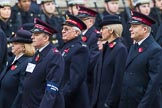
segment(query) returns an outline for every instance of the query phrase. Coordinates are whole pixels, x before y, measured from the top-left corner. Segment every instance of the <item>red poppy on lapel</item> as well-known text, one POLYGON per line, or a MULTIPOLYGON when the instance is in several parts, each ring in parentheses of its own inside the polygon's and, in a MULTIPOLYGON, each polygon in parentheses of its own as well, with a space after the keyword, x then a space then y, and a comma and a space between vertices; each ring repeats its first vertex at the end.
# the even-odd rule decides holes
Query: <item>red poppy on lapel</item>
POLYGON ((58 53, 60 51, 56 48, 53 48, 54 53, 58 53))
POLYGON ((38 54, 35 59, 36 62, 38 62, 40 58, 39 54, 38 54))
POLYGON ((68 48, 63 51, 66 53, 70 52, 69 51, 69 48, 68 48))
POLYGON ((116 42, 111 42, 110 44, 109 42, 109 47, 112 48, 116 45, 116 42))
POLYGON ((82 41, 85 42, 87 41, 87 37, 86 36, 82 36, 82 41))
POLYGON ((11 70, 15 70, 17 67, 17 65, 12 65, 10 69, 11 70))
POLYGON ((141 52, 139 53, 143 52, 143 48, 141 46, 138 50, 138 52, 141 52))

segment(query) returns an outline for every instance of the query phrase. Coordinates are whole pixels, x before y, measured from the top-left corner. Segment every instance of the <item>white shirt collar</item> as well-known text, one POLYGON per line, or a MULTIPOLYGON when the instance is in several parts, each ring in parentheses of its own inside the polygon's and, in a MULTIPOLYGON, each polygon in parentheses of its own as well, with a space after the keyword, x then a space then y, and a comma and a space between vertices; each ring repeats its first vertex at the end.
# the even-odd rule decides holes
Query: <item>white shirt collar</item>
POLYGON ((39 49, 39 53, 40 52, 48 45, 50 44, 48 42, 48 44, 39 49))
POLYGON ((148 36, 138 42, 138 45, 141 45, 142 43, 149 35, 148 36))
POLYGON ((87 29, 81 33, 83 34, 84 36, 88 30, 87 29))
POLYGON ((18 56, 15 56, 14 60, 13 60, 12 64, 17 60, 25 54, 23 53, 18 56))

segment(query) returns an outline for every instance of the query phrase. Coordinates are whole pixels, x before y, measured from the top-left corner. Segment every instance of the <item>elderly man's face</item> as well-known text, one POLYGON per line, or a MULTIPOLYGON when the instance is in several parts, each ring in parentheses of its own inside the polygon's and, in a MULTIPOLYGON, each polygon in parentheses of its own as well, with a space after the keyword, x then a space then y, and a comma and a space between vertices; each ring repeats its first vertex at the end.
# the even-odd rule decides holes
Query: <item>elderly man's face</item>
POLYGON ((32 37, 32 42, 34 43, 32 43, 34 47, 38 49, 44 46, 48 41, 49 37, 44 33, 40 33, 42 32, 38 33, 33 33, 31 39, 32 37))
POLYGON ((131 34, 131 38, 137 42, 138 42, 143 39, 145 38, 146 27, 145 27, 141 24, 131 24, 131 26, 129 30, 131 34))
POLYGON ((67 25, 64 25, 62 31, 62 38, 64 42, 67 42, 73 39, 78 36, 78 34, 76 30, 72 27, 67 25))

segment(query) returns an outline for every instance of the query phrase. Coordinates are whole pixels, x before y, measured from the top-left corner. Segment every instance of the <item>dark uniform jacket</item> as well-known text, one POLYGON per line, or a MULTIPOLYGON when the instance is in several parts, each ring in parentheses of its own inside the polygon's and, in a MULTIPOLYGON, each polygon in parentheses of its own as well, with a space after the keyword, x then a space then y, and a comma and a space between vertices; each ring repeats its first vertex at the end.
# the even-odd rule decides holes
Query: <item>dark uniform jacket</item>
POLYGON ((162 32, 161 34, 162 28, 162 23, 161 23, 158 29, 156 34, 155 39, 157 42, 158 44, 159 42, 159 44, 162 48, 162 32))
POLYGON ((1 51, 0 56, 0 75, 3 69, 6 65, 7 59, 7 53, 8 55, 7 50, 7 42, 6 35, 2 29, 1 28, 0 26, 0 53, 1 51))
POLYGON ((0 77, 0 108, 21 108, 21 103, 22 105, 21 101, 22 97, 21 99, 22 91, 22 86, 25 75, 25 69, 27 65, 27 64, 31 59, 31 57, 25 56, 24 55, 21 57, 13 63, 12 64, 14 57, 10 60, 9 60, 8 64, 4 69, 0 77))
POLYGON ((89 62, 87 77, 87 80, 89 95, 91 101, 92 96, 90 95, 92 95, 93 79, 94 74, 93 71, 94 73, 94 68, 99 54, 98 45, 97 46, 98 36, 101 35, 97 32, 99 32, 93 25, 82 37, 82 41, 86 42, 86 43, 89 48, 90 55, 89 62))
POLYGON ((64 95, 65 101, 65 108, 89 108, 90 104, 89 103, 88 92, 86 82, 86 77, 88 65, 89 57, 88 47, 82 42, 80 37, 78 37, 74 39, 65 44, 61 50, 62 56, 64 57, 65 61, 65 72, 62 83, 62 91, 64 95))
POLYGON ((7 22, 5 22, 0 19, 0 25, 2 29, 6 35, 6 38, 8 38, 12 36, 12 24, 11 24, 9 19, 7 22))
POLYGON ((38 54, 36 54, 30 64, 29 63, 26 69, 26 76, 24 82, 23 100, 23 104, 22 108, 64 108, 64 101, 63 97, 60 92, 60 85, 64 70, 64 62, 63 57, 62 57, 60 52, 51 44, 49 44, 38 54))
POLYGON ((43 13, 41 15, 41 20, 54 27, 55 27, 58 32, 59 33, 54 34, 53 37, 53 44, 55 44, 59 49, 63 44, 63 42, 61 32, 62 28, 61 25, 63 22, 64 21, 60 18, 54 15, 50 17, 49 17, 43 13))
POLYGON ((12 31, 16 33, 16 31, 20 28, 22 24, 27 23, 34 23, 34 18, 40 18, 40 10, 39 12, 37 8, 37 10, 33 7, 32 6, 34 5, 31 5, 31 7, 29 11, 28 12, 24 12, 23 10, 19 8, 17 4, 16 5, 12 7, 11 18, 11 22, 10 22, 12 25, 12 31))
POLYGON ((162 49, 161 48, 155 41, 151 35, 149 37, 144 40, 140 46, 135 49, 133 44, 130 50, 126 64, 125 72, 123 82, 122 91, 119 108, 161 108, 160 103, 161 103, 160 99, 160 95, 159 86, 161 78, 162 77, 159 71, 158 70, 158 66, 160 63, 160 59, 162 49))
POLYGON ((112 108, 118 108, 119 100, 120 100, 121 86, 124 73, 124 69, 128 52, 126 46, 121 42, 120 38, 118 38, 113 41, 109 43, 108 42, 104 44, 103 50, 99 57, 95 70, 95 79, 94 77, 95 82, 94 84, 93 91, 92 104, 93 108, 104 108, 104 104, 106 104, 112 108))

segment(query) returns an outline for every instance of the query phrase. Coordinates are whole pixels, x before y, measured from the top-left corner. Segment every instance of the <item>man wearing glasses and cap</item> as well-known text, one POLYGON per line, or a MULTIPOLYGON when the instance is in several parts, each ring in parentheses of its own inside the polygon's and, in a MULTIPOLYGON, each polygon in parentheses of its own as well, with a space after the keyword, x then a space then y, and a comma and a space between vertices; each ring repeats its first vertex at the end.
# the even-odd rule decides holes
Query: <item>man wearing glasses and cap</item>
POLYGON ((38 19, 35 19, 35 25, 33 29, 31 30, 33 33, 31 38, 32 38, 33 45, 37 50, 37 51, 32 60, 27 66, 26 71, 26 79, 25 77, 23 88, 24 86, 23 97, 23 103, 22 108, 64 108, 63 97, 60 92, 60 86, 62 78, 64 71, 64 62, 63 58, 60 53, 56 48, 50 41, 52 37, 53 34, 58 32, 54 29, 54 28, 38 19))
POLYGON ((81 31, 86 29, 86 25, 79 19, 76 17, 71 15, 67 15, 66 17, 66 21, 63 24, 62 34, 62 38, 65 43, 62 49, 61 50, 62 56, 64 57, 65 61, 65 70, 61 88, 62 93, 63 92, 65 100, 65 108, 90 108, 89 100, 88 95, 87 85, 86 81, 87 71, 89 60, 89 51, 87 46, 81 39, 81 31))

